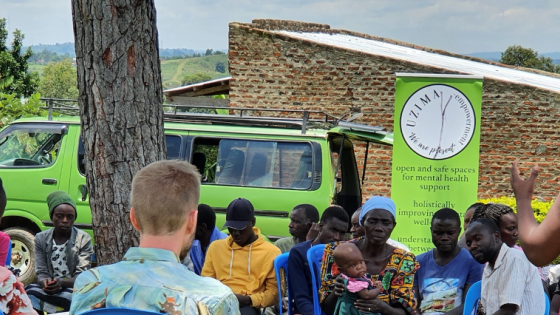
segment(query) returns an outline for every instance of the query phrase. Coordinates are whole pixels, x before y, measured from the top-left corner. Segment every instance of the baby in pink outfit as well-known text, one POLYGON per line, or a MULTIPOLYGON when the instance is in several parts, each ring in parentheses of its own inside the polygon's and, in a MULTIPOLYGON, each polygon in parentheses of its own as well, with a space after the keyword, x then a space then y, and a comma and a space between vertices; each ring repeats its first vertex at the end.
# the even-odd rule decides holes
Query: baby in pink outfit
POLYGON ((336 265, 341 273, 341 276, 347 281, 346 289, 352 293, 357 293, 360 299, 369 300, 375 299, 381 291, 382 285, 380 281, 373 282, 365 276, 367 269, 362 254, 356 245, 352 243, 343 243, 338 245, 333 254, 336 265))

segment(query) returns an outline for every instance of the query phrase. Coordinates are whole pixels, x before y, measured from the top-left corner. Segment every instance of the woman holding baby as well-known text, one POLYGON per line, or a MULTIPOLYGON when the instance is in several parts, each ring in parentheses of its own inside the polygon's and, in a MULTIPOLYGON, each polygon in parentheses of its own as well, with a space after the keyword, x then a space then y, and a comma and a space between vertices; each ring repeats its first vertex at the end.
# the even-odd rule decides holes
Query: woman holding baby
POLYGON ((349 315, 364 313, 387 315, 394 315, 416 314, 416 302, 413 292, 414 276, 419 266, 413 254, 389 245, 387 241, 396 225, 396 207, 393 201, 387 197, 371 197, 363 206, 359 218, 359 224, 365 228, 365 236, 346 242, 331 243, 326 245, 321 270, 321 287, 319 291, 322 309, 326 314, 349 315))

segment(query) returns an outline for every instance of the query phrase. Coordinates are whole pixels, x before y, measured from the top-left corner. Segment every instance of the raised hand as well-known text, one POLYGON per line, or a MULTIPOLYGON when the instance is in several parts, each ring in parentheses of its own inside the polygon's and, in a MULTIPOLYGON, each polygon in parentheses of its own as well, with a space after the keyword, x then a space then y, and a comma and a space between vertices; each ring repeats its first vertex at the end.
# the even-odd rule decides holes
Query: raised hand
POLYGON ((529 177, 524 180, 520 175, 518 165, 515 160, 512 165, 510 181, 516 198, 521 199, 531 199, 534 191, 535 182, 538 175, 539 170, 538 165, 534 166, 529 177))

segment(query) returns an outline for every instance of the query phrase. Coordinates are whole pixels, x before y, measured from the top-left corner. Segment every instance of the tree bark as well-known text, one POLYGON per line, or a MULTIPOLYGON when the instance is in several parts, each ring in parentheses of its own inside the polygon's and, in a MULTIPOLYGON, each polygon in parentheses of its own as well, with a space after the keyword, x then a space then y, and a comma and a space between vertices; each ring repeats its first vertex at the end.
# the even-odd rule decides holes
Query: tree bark
POLYGON ((72 5, 82 137, 86 156, 85 166, 91 206, 96 258, 101 265, 119 261, 130 247, 138 245, 138 236, 129 221, 129 197, 132 180, 135 173, 148 164, 166 158, 163 124, 162 90, 155 8, 153 0, 72 0, 72 5))

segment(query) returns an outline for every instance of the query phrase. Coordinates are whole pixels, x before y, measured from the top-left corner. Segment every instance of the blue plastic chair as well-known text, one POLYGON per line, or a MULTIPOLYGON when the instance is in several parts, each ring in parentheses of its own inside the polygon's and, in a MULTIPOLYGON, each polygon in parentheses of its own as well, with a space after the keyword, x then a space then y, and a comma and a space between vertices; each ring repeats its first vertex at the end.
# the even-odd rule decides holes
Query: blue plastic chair
POLYGON ((549 315, 550 309, 550 302, 548 297, 545 292, 544 296, 545 298, 545 311, 544 313, 545 315, 549 315))
POLYGON ((101 309, 97 309, 89 311, 82 313, 84 315, 157 315, 161 315, 161 313, 143 310, 136 309, 120 308, 103 308, 101 309))
POLYGON ((322 315, 323 313, 320 306, 318 294, 318 291, 320 287, 321 277, 321 262, 325 248, 325 244, 320 244, 312 247, 308 250, 307 255, 308 263, 311 271, 312 281, 313 298, 314 306, 314 315, 322 315))
MULTIPOLYGON (((282 288, 281 284, 283 279, 282 278, 281 270, 283 269, 285 274, 285 278, 288 279, 288 264, 289 252, 280 255, 276 257, 274 261, 274 265, 277 283, 279 296, 279 310, 281 315, 283 314, 282 309, 282 301, 283 297, 282 292, 282 288)), ((286 287, 288 294, 288 314, 291 315, 292 313, 292 297, 287 281, 286 283, 286 287)))
MULTIPOLYGON (((478 281, 470 287, 465 300, 463 310, 463 315, 475 315, 478 307, 481 296, 481 281, 478 281)), ((544 297, 545 301, 545 310, 544 315, 548 315, 550 308, 550 302, 547 295, 543 292, 544 297)))
POLYGON ((5 266, 10 266, 11 264, 11 257, 12 247, 12 243, 10 239, 9 244, 8 251, 6 259, 5 266))
POLYGON ((476 314, 481 296, 481 281, 479 281, 470 286, 465 299, 465 300, 463 304, 463 314, 466 315, 476 314))

